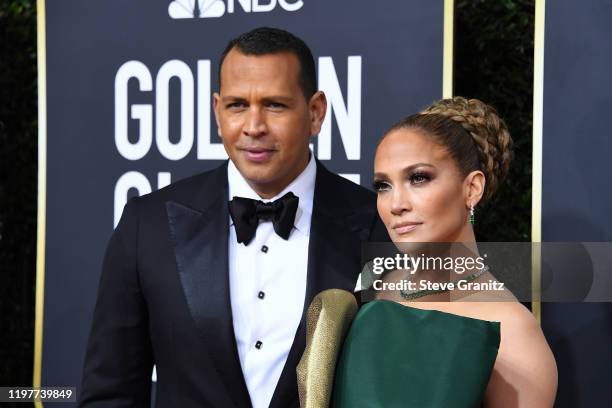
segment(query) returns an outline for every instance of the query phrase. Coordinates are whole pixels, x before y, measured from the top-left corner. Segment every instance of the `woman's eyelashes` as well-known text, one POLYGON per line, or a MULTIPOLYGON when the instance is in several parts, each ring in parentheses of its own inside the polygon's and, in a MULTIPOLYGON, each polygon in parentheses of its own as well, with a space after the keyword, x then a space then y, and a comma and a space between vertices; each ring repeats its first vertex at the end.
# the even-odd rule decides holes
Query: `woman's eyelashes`
MULTIPOLYGON (((433 175, 427 172, 421 171, 414 171, 407 176, 406 180, 413 186, 418 186, 423 185, 427 183, 433 179, 433 175)), ((379 179, 375 179, 372 184, 374 191, 378 193, 384 192, 392 189, 393 187, 392 183, 386 180, 379 179)))
POLYGON ((390 189, 390 185, 387 181, 381 180, 374 180, 372 184, 374 191, 378 193, 381 192, 385 191, 390 189))
POLYGON ((408 179, 412 185, 417 185, 424 184, 432 180, 432 175, 427 172, 419 171, 415 171, 409 175, 408 179))

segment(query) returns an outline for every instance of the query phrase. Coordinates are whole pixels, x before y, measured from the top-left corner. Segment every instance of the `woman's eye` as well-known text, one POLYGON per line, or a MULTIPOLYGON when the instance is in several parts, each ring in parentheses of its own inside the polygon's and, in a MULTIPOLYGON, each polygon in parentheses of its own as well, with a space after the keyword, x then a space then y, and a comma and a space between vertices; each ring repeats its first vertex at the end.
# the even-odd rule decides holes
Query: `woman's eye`
POLYGON ((409 180, 411 184, 416 185, 425 183, 431 180, 431 178, 428 174, 422 173, 416 173, 412 175, 411 175, 409 180))
POLYGON ((389 190, 390 190, 391 186, 390 187, 389 183, 382 181, 374 181, 373 184, 373 188, 375 192, 380 193, 378 192, 383 192, 389 190))

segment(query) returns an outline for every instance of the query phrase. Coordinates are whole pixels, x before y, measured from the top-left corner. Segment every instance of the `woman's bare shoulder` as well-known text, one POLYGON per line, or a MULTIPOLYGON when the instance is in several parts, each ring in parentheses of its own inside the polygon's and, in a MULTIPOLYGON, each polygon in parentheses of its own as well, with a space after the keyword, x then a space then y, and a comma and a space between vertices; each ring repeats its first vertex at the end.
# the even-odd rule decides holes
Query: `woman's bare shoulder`
POLYGON ((553 405, 557 386, 557 369, 554 357, 546 340, 539 324, 531 312, 524 306, 517 302, 500 302, 491 304, 489 312, 496 315, 501 323, 501 342, 498 355, 488 387, 485 401, 487 406, 504 407, 548 407, 553 405))
POLYGON ((530 310, 517 301, 484 302, 480 301, 460 301, 462 302, 432 303, 423 302, 415 306, 426 309, 432 309, 483 320, 500 322, 501 338, 498 354, 485 395, 485 406, 505 408, 536 407, 553 407, 557 384, 557 369, 554 357, 538 322, 530 310))

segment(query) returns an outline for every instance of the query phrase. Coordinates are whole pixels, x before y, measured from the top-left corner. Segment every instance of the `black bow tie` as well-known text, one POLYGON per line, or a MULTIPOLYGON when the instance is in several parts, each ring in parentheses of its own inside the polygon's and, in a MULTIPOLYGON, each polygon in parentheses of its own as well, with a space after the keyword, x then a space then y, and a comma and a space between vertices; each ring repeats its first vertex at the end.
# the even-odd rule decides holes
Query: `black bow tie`
POLYGON ((260 220, 272 220, 275 232, 284 239, 287 240, 294 225, 295 216, 298 206, 299 199, 293 193, 289 192, 282 197, 274 201, 265 203, 263 201, 250 199, 241 197, 234 197, 229 203, 229 211, 235 227, 238 243, 243 243, 247 246, 255 235, 260 220))

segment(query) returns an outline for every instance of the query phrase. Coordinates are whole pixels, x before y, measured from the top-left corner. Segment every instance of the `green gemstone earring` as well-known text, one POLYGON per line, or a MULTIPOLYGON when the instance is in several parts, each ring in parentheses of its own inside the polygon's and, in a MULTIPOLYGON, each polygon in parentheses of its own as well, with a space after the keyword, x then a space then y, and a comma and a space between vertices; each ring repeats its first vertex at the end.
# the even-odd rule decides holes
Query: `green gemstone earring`
POLYGON ((470 224, 474 225, 474 207, 473 204, 470 208, 470 215, 469 220, 470 224))

